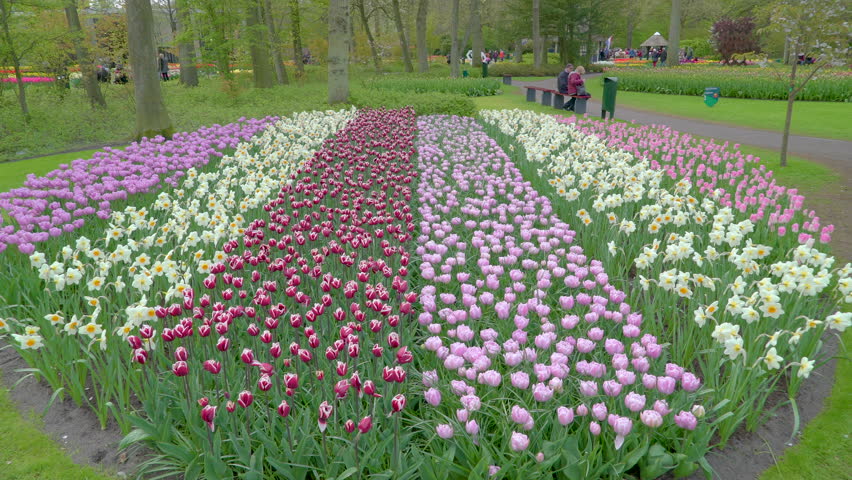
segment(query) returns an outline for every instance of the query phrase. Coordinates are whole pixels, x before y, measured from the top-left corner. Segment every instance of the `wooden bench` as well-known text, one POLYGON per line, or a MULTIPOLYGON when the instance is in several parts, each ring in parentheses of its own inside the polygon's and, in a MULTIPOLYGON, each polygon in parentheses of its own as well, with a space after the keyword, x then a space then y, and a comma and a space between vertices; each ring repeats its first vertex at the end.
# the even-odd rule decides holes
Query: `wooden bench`
POLYGON ((526 99, 528 101, 533 103, 536 99, 536 91, 542 91, 542 97, 541 104, 547 106, 552 106, 561 109, 564 105, 564 94, 556 90, 539 87, 527 87, 526 99))
POLYGON ((592 96, 588 95, 579 96, 581 95, 569 95, 570 97, 575 98, 575 100, 573 112, 578 115, 582 115, 586 113, 587 109, 587 100, 592 96))

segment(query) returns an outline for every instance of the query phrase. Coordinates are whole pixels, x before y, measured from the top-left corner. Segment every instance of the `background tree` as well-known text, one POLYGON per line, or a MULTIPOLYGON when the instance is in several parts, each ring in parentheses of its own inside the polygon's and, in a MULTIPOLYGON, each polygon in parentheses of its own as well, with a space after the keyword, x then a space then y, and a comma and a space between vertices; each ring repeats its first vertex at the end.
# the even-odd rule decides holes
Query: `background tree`
POLYGON ((88 43, 85 33, 82 29, 77 9, 76 0, 68 0, 64 9, 76 55, 76 59, 79 65, 82 77, 82 82, 90 103, 92 107, 106 107, 106 102, 99 86, 94 64, 92 62, 87 45, 88 43))
POLYGON ((413 67, 411 59, 401 14, 399 0, 392 0, 391 4, 393 17, 402 51, 402 59, 405 71, 409 73, 413 72, 413 67))
POLYGON ((270 60, 269 44, 267 40, 267 27, 261 21, 260 2, 257 0, 249 0, 245 6, 246 16, 247 37, 249 42, 249 49, 251 58, 254 84, 255 88, 270 88, 274 85, 273 72, 270 60))
POLYGON ((180 62, 180 81, 183 85, 193 87, 198 85, 198 75, 195 60, 195 50, 193 42, 192 29, 190 28, 189 11, 185 0, 175 0, 176 18, 176 24, 178 47, 178 54, 180 62))
POLYGON ((281 50, 281 43, 275 21, 273 6, 271 0, 264 0, 263 9, 263 17, 267 27, 269 42, 269 49, 272 55, 272 61, 278 84, 289 84, 289 80, 283 60, 281 50))
POLYGON ((732 58, 734 54, 741 53, 756 52, 760 49, 755 33, 755 25, 752 18, 748 17, 736 19, 724 18, 714 23, 711 32, 711 40, 715 47, 722 57, 722 63, 732 63, 732 58))
POLYGON ((293 56, 296 69, 296 77, 300 82, 304 80, 305 71, 304 66, 301 27, 301 16, 299 0, 289 0, 291 24, 291 33, 293 48, 293 56))
POLYGON ((480 0, 471 0, 470 5, 470 25, 472 40, 472 66, 477 67, 481 67, 482 61, 482 53, 484 49, 483 45, 482 28, 480 9, 480 0))
POLYGON ((127 0, 125 5, 127 17, 128 31, 128 43, 134 87, 136 110, 136 138, 147 137, 153 137, 159 135, 170 138, 173 132, 171 122, 163 101, 157 65, 157 51, 154 44, 153 29, 153 15, 150 0, 127 0))
POLYGON ((428 60, 429 54, 427 43, 427 24, 428 0, 419 0, 418 5, 416 21, 416 34, 418 69, 420 73, 428 72, 429 64, 428 60))
POLYGON ((672 0, 668 41, 667 54, 666 62, 667 66, 679 66, 680 35, 681 33, 681 0, 672 0))
POLYGON ((328 14, 329 29, 328 66, 328 103, 333 104, 348 101, 349 92, 348 77, 349 47, 350 38, 349 25, 349 0, 330 0, 328 14))
POLYGON ((458 36, 460 0, 452 0, 451 17, 451 51, 450 55, 451 75, 452 78, 457 78, 461 76, 460 67, 460 48, 458 36))
MULTIPOLYGON (((378 52, 377 43, 372 31, 369 20, 372 12, 368 15, 365 4, 365 0, 355 0, 354 3, 359 13, 359 17, 362 25, 365 31, 370 49, 372 59, 376 73, 381 72, 381 59, 378 52)), ((420 0, 425 2, 427 0, 420 0)))
POLYGON ((534 68, 538 69, 542 67, 543 43, 541 35, 541 25, 540 20, 541 4, 541 0, 532 0, 532 30, 533 44, 534 68))
POLYGON ((34 0, 26 2, 22 2, 14 0, 0 0, 0 54, 0 58, 11 63, 15 75, 18 101, 25 121, 30 121, 30 114, 23 77, 23 61, 43 43, 50 42, 62 36, 65 32, 46 30, 40 21, 39 14, 48 8, 56 8, 61 6, 55 2, 34 0))
POLYGON ((824 0, 820 2, 809 0, 780 0, 768 5, 770 23, 765 31, 772 32, 781 32, 788 38, 795 60, 790 71, 779 74, 789 85, 785 123, 782 138, 780 166, 786 167, 790 128, 792 120, 793 106, 797 95, 818 72, 830 66, 840 66, 850 63, 850 45, 852 41, 847 6, 845 0, 824 0))

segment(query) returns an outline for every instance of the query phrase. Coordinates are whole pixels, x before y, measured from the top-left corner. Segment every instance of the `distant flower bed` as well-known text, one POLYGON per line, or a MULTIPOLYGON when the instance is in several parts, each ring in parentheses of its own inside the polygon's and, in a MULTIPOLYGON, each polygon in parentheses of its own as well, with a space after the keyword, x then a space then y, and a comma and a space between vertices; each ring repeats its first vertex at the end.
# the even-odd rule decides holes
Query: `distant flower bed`
MULTIPOLYGON (((619 81, 619 90, 678 95, 702 95, 706 87, 720 87, 722 97, 781 100, 787 98, 789 84, 774 74, 774 70, 768 68, 734 67, 702 65, 692 65, 687 68, 670 68, 662 67, 643 69, 619 68, 623 66, 620 62, 617 67, 607 69, 608 74, 617 74, 619 81)), ((847 70, 828 70, 817 74, 797 96, 797 100, 844 102, 852 101, 852 74, 847 70)), ((801 67, 801 75, 807 75, 810 67, 801 67)))
MULTIPOLYGON (((55 78, 51 77, 37 76, 25 76, 21 79, 23 83, 50 83, 55 81, 55 78)), ((0 78, 0 82, 9 83, 17 83, 17 79, 13 76, 9 77, 0 78)))

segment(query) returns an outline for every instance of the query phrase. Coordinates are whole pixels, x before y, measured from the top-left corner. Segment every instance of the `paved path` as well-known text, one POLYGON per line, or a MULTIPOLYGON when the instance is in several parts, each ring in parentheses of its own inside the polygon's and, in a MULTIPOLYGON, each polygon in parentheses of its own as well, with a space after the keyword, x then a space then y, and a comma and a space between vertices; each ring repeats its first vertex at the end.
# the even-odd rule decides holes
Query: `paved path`
MULTIPOLYGON (((847 260, 852 259, 852 223, 848 222, 852 215, 852 142, 848 141, 791 135, 788 148, 791 155, 799 156, 824 165, 837 172, 842 177, 838 188, 823 192, 811 193, 807 196, 806 205, 810 204, 816 208, 818 215, 825 220, 822 224, 833 223, 836 228, 831 246, 835 254, 847 260)), ((781 144, 782 134, 777 132, 705 122, 694 119, 663 114, 631 108, 619 107, 616 101, 616 118, 639 124, 668 126, 675 130, 718 140, 766 148, 778 151, 781 144)), ((514 81, 512 85, 523 86, 533 86, 556 89, 556 78, 528 82, 514 81)), ((588 102, 587 113, 588 117, 597 118, 601 109, 600 102, 593 98, 588 102)), ((537 92, 537 101, 540 101, 540 92, 537 92)), ((600 75, 587 75, 592 78, 600 75)), ((839 118, 832 121, 845 121, 839 118)), ((560 112, 554 109, 554 113, 560 112)))

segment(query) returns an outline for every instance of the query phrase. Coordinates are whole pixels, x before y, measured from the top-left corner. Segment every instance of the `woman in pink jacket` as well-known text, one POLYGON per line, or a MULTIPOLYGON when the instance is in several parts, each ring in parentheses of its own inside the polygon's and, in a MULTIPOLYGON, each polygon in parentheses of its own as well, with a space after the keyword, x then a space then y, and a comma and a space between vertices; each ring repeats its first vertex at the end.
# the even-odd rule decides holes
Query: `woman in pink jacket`
POLYGON ((584 81, 582 76, 585 72, 584 66, 577 66, 568 78, 568 83, 567 92, 571 97, 569 101, 565 104, 564 108, 569 111, 574 111, 574 107, 576 100, 575 95, 577 95, 578 87, 584 85, 584 81))

